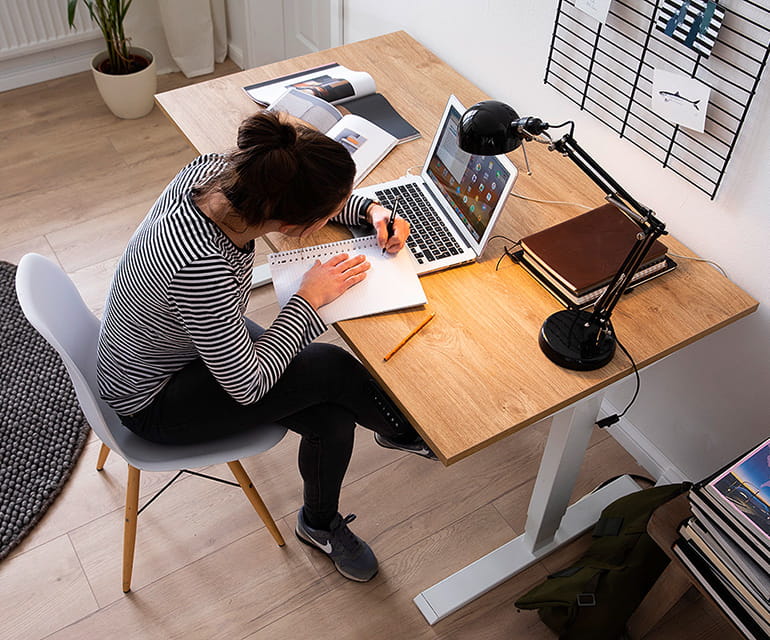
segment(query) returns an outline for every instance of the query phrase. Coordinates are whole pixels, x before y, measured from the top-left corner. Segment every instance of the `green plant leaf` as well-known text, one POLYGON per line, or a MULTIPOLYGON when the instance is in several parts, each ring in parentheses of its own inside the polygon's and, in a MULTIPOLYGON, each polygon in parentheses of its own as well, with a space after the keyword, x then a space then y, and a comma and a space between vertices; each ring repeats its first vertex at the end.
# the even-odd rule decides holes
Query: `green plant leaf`
MULTIPOLYGON (((129 72, 129 39, 125 37, 124 22, 127 11, 134 0, 82 0, 89 12, 90 17, 100 30, 104 39, 112 74, 124 74, 129 72)), ((74 17, 79 0, 67 0, 67 14, 70 27, 74 28, 74 17)))
POLYGON ((68 0, 67 6, 67 10, 68 22, 70 28, 74 28, 74 21, 77 4, 78 0, 68 0))

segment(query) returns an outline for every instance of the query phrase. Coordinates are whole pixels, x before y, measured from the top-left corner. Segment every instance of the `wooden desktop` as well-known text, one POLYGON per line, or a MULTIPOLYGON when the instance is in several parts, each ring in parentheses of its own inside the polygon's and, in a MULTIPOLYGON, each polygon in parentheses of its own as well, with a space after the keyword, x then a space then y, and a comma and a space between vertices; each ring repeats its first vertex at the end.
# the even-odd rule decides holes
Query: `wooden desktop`
MULTIPOLYGON (((527 426, 546 419, 553 421, 532 499, 525 535, 419 595, 415 601, 432 624, 586 529, 609 501, 636 488, 629 479, 622 480, 567 509, 569 497, 606 388, 632 373, 630 362, 619 350, 610 364, 596 371, 578 372, 559 368, 540 353, 537 338, 542 321, 561 306, 520 267, 500 255, 516 240, 583 211, 579 207, 539 203, 511 197, 495 232, 507 238, 494 238, 479 262, 420 278, 429 302, 424 308, 341 322, 335 328, 403 410, 445 464, 451 464, 527 426), (431 311, 436 317, 388 362, 382 357, 431 311)), ((488 96, 405 33, 399 32, 246 71, 157 95, 156 101, 200 154, 233 148, 240 120, 260 108, 243 93, 243 86, 332 61, 371 73, 379 91, 423 134, 421 139, 397 146, 367 178, 365 185, 400 177, 408 168, 421 166, 450 91, 468 106, 488 96)), ((611 317, 617 334, 640 369, 753 312, 758 303, 706 263, 680 259, 678 269, 625 295, 611 317)), ((520 171, 513 191, 535 199, 577 202, 592 208, 603 203, 603 194, 575 165, 540 144, 527 147, 533 175, 527 175, 519 151, 509 155, 520 171)), ((330 225, 304 244, 324 242, 342 237, 347 231, 330 225)), ((695 255, 669 234, 662 239, 674 254, 695 255)), ((278 249, 293 248, 297 241, 274 235, 269 240, 278 249)), ((657 214, 665 223, 668 211, 658 210, 657 214)), ((633 194, 643 202, 646 194, 633 194)))

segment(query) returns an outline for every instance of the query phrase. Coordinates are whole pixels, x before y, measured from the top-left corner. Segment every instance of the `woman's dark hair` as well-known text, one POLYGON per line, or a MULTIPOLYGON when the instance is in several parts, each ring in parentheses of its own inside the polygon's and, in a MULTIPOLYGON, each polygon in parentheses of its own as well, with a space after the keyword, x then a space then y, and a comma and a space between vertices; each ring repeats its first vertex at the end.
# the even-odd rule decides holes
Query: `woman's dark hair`
POLYGON ((196 189, 196 195, 219 189, 243 221, 250 226, 259 224, 267 220, 279 220, 291 224, 310 225, 331 214, 351 192, 355 171, 355 165, 349 153, 340 143, 309 127, 298 126, 282 121, 275 112, 261 111, 243 121, 238 132, 237 148, 228 155, 226 169, 212 180, 196 189))

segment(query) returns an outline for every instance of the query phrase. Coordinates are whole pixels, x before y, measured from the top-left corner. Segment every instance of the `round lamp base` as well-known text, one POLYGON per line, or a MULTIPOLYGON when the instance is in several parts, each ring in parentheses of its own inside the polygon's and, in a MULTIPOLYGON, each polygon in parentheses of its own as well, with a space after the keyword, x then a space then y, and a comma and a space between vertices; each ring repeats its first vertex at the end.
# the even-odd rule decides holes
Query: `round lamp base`
POLYGON ((548 317, 542 326, 539 336, 539 344, 541 349, 548 358, 559 366, 574 370, 593 370, 603 367, 611 360, 615 352, 616 344, 611 323, 608 321, 604 330, 596 323, 591 321, 592 313, 582 310, 564 310, 555 313, 548 317))

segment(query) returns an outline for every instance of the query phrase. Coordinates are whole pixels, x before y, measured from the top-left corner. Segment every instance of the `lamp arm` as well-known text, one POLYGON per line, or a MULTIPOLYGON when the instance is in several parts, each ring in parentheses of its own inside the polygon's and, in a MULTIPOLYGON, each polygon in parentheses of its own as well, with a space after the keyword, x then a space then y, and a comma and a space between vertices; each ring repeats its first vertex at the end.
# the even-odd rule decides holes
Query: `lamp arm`
POLYGON ((597 329, 596 339, 599 340, 603 332, 610 330, 610 315, 650 249, 657 238, 667 233, 664 224, 654 216, 652 210, 638 202, 603 169, 592 157, 585 152, 569 133, 552 143, 551 148, 570 158, 587 176, 605 192, 606 199, 617 207, 640 227, 637 239, 627 256, 594 306, 589 323, 597 329))
POLYGON ((614 308, 629 285, 646 255, 653 244, 661 234, 660 228, 654 227, 651 229, 642 231, 637 235, 637 239, 631 250, 601 296, 594 305, 592 319, 604 330, 614 308))
POLYGON ((570 134, 566 134, 551 145, 553 149, 567 156, 575 164, 604 191, 606 198, 626 213, 630 218, 643 227, 646 220, 654 214, 651 210, 637 201, 604 170, 577 142, 570 134))

